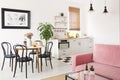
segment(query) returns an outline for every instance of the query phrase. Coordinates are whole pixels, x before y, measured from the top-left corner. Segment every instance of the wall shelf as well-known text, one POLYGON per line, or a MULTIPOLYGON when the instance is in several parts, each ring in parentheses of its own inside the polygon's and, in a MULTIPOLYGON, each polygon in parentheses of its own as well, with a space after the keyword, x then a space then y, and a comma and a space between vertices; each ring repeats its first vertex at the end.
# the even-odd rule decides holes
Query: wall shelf
POLYGON ((53 17, 55 18, 55 27, 58 28, 66 28, 67 24, 67 17, 65 16, 57 16, 53 17))

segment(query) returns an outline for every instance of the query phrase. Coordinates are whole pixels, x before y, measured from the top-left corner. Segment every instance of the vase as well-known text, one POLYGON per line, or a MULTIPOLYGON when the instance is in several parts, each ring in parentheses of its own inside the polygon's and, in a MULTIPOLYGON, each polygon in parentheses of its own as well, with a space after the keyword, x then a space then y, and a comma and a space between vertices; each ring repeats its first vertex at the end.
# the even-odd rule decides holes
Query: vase
POLYGON ((32 41, 29 37, 27 40, 27 45, 28 47, 32 46, 32 41))

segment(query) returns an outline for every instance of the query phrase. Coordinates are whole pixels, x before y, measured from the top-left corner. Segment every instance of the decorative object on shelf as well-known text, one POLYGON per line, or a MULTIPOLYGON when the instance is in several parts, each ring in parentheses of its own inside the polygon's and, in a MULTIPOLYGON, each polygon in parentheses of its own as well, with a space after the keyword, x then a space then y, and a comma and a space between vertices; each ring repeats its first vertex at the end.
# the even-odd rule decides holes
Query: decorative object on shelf
POLYGON ((79 33, 76 33, 76 38, 80 37, 79 36, 79 33))
POLYGON ((72 36, 70 36, 70 32, 67 32, 66 34, 68 39, 69 38, 72 36))
POLYGON ((5 8, 0 9, 2 10, 1 14, 2 12, 2 28, 5 29, 30 29, 30 11, 26 10, 13 9, 5 8))
POLYGON ((27 37, 27 46, 32 46, 32 40, 31 39, 33 35, 33 33, 29 32, 24 35, 27 37))
POLYGON ((60 16, 64 16, 64 12, 63 14, 61 11, 60 16))
POLYGON ((105 4, 103 13, 108 13, 107 7, 106 4, 106 0, 105 0, 105 4))
POLYGON ((52 29, 54 28, 52 24, 45 22, 47 23, 39 23, 39 25, 37 29, 40 33, 40 37, 41 39, 45 39, 46 43, 46 46, 48 41, 48 40, 53 37, 53 30, 52 29))
POLYGON ((94 11, 93 6, 93 2, 94 1, 90 0, 90 7, 89 11, 94 11))

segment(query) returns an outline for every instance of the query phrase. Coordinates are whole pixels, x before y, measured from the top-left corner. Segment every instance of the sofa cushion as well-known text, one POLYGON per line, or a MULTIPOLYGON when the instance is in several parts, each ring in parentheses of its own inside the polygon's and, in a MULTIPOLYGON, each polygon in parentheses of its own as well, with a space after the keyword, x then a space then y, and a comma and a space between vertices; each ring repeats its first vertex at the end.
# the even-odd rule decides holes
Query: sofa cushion
POLYGON ((94 48, 93 55, 93 61, 96 62, 110 65, 118 67, 120 67, 120 45, 114 45, 100 44, 96 44, 94 48))
MULTIPOLYGON (((91 64, 92 65, 93 65, 95 70, 95 74, 96 73, 105 77, 107 77, 113 80, 120 80, 120 75, 119 77, 120 73, 120 68, 116 67, 103 64, 94 62, 90 63, 88 65, 89 68, 91 64)), ((86 69, 85 68, 85 64, 77 66, 75 70, 77 71, 82 70, 86 69)))

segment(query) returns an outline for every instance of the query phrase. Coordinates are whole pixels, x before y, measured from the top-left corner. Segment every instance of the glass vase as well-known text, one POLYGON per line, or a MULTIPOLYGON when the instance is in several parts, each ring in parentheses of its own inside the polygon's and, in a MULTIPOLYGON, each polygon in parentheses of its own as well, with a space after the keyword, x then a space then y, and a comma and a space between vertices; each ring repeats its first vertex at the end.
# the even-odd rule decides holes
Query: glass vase
POLYGON ((32 41, 29 37, 27 40, 27 45, 28 47, 32 46, 32 41))

